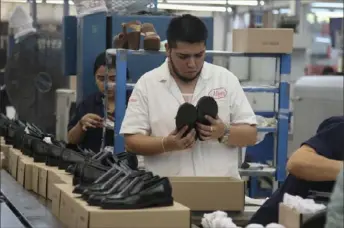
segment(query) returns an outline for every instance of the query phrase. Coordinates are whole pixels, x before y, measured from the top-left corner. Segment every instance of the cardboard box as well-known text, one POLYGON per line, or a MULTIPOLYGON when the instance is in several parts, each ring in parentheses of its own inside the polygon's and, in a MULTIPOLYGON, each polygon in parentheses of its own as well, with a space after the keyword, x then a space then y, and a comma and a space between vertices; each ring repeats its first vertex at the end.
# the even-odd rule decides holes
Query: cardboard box
POLYGON ((193 211, 211 211, 215 210, 230 211, 243 211, 245 204, 245 185, 244 181, 229 177, 169 177, 173 190, 173 196, 176 201, 188 207, 193 211))
POLYGON ((21 155, 22 155, 20 151, 16 149, 12 148, 10 148, 9 155, 9 172, 14 179, 17 179, 18 160, 21 155))
MULTIPOLYGON (((65 184, 69 182, 65 181, 69 179, 68 178, 61 178, 61 176, 63 177, 63 175, 67 175, 65 171, 64 170, 60 170, 56 167, 48 167, 47 186, 47 199, 52 200, 53 196, 53 188, 55 184, 65 184)), ((71 177, 70 177, 71 179, 73 178, 71 177)))
POLYGON ((9 171, 9 151, 11 147, 12 149, 12 146, 8 145, 4 144, 6 143, 1 143, 0 147, 1 145, 1 148, 0 149, 3 154, 4 154, 4 158, 3 163, 2 165, 5 170, 9 171))
POLYGON ((33 159, 29 157, 23 156, 18 160, 18 164, 17 179, 18 183, 23 186, 26 190, 32 190, 32 173, 33 159))
POLYGON ((293 49, 293 37, 294 33, 293 29, 287 29, 265 28, 249 28, 247 29, 234 29, 233 32, 232 48, 233 52, 254 53, 291 53, 293 49))
POLYGON ((279 208, 279 224, 286 226, 284 227, 287 228, 301 228, 303 223, 309 218, 313 215, 311 214, 307 215, 301 214, 296 210, 282 203, 280 203, 279 208))
POLYGON ((52 203, 51 210, 52 210, 52 214, 58 218, 60 218, 60 200, 61 192, 60 188, 61 188, 66 184, 53 184, 51 188, 51 192, 52 200, 51 198, 52 203))
POLYGON ((32 168, 32 191, 38 194, 39 194, 39 180, 40 176, 39 175, 39 171, 41 166, 46 165, 43 163, 33 163, 32 168))
POLYGON ((151 208, 134 210, 105 210, 95 207, 88 206, 86 202, 79 198, 77 198, 78 195, 72 193, 73 186, 67 184, 65 185, 54 185, 60 189, 60 205, 59 218, 63 224, 68 228, 133 228, 190 228, 190 209, 176 202, 172 207, 151 208))

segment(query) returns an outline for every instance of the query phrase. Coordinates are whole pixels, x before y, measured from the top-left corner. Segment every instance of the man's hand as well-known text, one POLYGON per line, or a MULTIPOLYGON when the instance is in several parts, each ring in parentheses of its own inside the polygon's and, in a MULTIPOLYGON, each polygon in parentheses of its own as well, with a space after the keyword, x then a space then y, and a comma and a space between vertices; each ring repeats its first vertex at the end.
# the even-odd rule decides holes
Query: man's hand
POLYGON ((176 130, 171 133, 170 134, 170 135, 165 138, 163 143, 166 150, 166 151, 170 151, 183 150, 188 149, 193 147, 195 143, 195 139, 196 133, 195 129, 192 129, 184 138, 183 136, 188 129, 188 126, 184 126, 178 133, 176 130))
POLYGON ((81 125, 83 130, 86 131, 87 131, 88 128, 98 128, 103 126, 103 118, 95 114, 90 113, 85 115, 84 115, 80 121, 79 122, 81 125))
POLYGON ((216 139, 216 140, 220 138, 225 134, 226 126, 218 116, 216 119, 215 119, 209 116, 205 116, 205 117, 211 124, 210 126, 204 125, 200 123, 197 123, 197 129, 199 133, 201 139, 205 141, 207 140, 216 139))

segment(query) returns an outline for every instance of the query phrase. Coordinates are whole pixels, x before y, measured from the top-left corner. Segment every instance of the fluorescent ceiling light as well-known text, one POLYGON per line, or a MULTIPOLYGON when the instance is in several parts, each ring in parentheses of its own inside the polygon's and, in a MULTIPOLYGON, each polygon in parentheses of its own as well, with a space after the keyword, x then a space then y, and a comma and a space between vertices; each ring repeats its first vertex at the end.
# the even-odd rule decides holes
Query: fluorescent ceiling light
MULTIPOLYGON (((226 5, 226 0, 202 0, 185 0, 187 1, 181 0, 158 0, 158 3, 163 3, 182 4, 186 4, 205 5, 226 5)), ((256 0, 228 0, 228 5, 239 5, 252 6, 256 6, 258 5, 258 1, 256 0)), ((260 5, 264 5, 264 1, 260 1, 259 3, 260 5)))
POLYGON ((191 5, 185 5, 179 4, 181 5, 175 4, 170 4, 158 3, 158 9, 176 10, 183 11, 201 11, 220 12, 227 12, 225 11, 231 12, 231 8, 229 6, 228 8, 220 6, 209 6, 191 5))
MULTIPOLYGON (((46 3, 51 4, 64 4, 64 0, 46 0, 46 3)), ((69 1, 70 6, 71 5, 74 5, 74 2, 73 1, 69 1)))
POLYGON ((27 3, 27 0, 3 0, 3 2, 14 3, 27 3))
POLYGON ((313 8, 312 10, 311 8, 311 12, 315 14, 316 16, 332 18, 343 17, 344 14, 342 10, 334 10, 334 11, 323 9, 317 9, 313 8))
POLYGON ((343 8, 344 3, 343 5, 343 3, 331 2, 313 2, 315 3, 311 3, 311 7, 318 8, 343 8))

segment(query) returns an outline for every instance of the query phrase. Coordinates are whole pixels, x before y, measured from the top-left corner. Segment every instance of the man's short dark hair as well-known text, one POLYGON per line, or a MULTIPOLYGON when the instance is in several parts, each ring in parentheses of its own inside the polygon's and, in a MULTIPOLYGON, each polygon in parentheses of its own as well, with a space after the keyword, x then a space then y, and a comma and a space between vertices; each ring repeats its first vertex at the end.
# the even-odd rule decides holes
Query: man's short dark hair
POLYGON ((179 16, 172 19, 169 24, 166 34, 167 39, 169 47, 173 48, 176 47, 177 42, 198 43, 202 42, 206 43, 207 38, 208 36, 208 32, 206 27, 203 21, 199 18, 189 14, 184 14, 186 15, 179 16))
MULTIPOLYGON (((104 52, 100 53, 96 58, 95 63, 94 61, 93 74, 95 75, 97 70, 102 66, 106 66, 106 53, 104 52)), ((116 68, 116 56, 113 55, 112 57, 111 66, 112 68, 116 68)), ((129 76, 129 72, 127 67, 127 79, 131 78, 129 76)))

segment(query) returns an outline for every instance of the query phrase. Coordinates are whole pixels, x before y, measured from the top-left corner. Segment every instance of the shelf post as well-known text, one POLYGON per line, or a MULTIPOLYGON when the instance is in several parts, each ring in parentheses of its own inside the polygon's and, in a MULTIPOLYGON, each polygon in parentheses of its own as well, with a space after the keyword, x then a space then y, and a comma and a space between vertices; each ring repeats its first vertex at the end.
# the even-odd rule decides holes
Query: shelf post
POLYGON ((115 120, 114 149, 114 153, 120 153, 125 151, 124 140, 124 138, 119 134, 122 123, 122 122, 124 118, 126 107, 126 95, 127 73, 127 51, 125 50, 117 50, 116 55, 116 81, 115 90, 116 88, 115 95, 116 93, 115 102, 115 120))
POLYGON ((288 150, 289 123, 290 109, 289 111, 290 98, 289 100, 290 88, 290 84, 291 62, 291 54, 282 54, 280 58, 280 69, 279 98, 278 120, 277 129, 277 144, 276 175, 276 180, 280 182, 284 181, 286 177, 286 166, 288 150))

